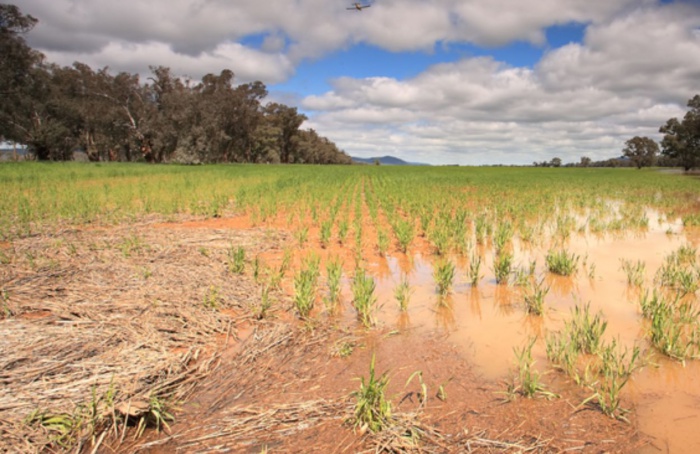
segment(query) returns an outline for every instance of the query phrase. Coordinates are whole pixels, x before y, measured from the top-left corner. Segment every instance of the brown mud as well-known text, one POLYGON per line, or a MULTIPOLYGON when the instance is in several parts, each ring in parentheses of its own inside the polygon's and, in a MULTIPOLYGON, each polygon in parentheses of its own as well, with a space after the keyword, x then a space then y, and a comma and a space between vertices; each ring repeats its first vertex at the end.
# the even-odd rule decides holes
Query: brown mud
MULTIPOLYGON (((394 240, 385 256, 378 253, 376 228, 364 204, 362 213, 363 243, 355 246, 352 226, 343 245, 334 236, 328 245, 320 245, 318 227, 308 227, 308 239, 300 245, 292 233, 304 224, 290 224, 283 213, 255 223, 250 216, 139 225, 123 228, 65 234, 59 246, 51 238, 14 241, 11 263, 2 269, 2 288, 7 292, 11 314, 0 323, 55 324, 58 335, 67 336, 76 331, 62 331, 62 320, 76 319, 119 329, 119 321, 134 317, 139 307, 156 307, 166 300, 174 318, 178 306, 195 308, 188 321, 172 332, 174 319, 128 342, 150 343, 170 368, 195 347, 201 351, 195 359, 188 355, 178 370, 193 370, 206 362, 207 367, 179 397, 169 433, 150 431, 141 439, 108 436, 101 441, 100 452, 343 452, 416 450, 426 452, 491 451, 588 452, 696 452, 700 447, 700 436, 695 429, 700 413, 699 365, 691 361, 685 365, 654 356, 654 364, 637 371, 623 396, 623 406, 632 409, 627 423, 607 417, 592 405, 580 405, 590 394, 547 365, 542 336, 559 329, 575 304, 590 301, 592 310, 602 309, 609 323, 608 334, 628 346, 645 343, 635 290, 628 287, 619 259, 645 261, 648 285, 667 253, 686 243, 698 245, 698 237, 673 225, 652 222, 648 231, 615 235, 573 235, 566 245, 597 267, 589 276, 584 270, 572 278, 552 276, 542 271, 546 247, 513 244, 519 263, 538 262, 537 271, 551 287, 544 317, 527 316, 522 307, 522 288, 495 284, 490 259, 484 265, 484 276, 475 288, 467 283, 465 257, 453 256, 458 272, 450 295, 440 299, 435 292, 430 242, 419 234, 404 255, 394 240), (324 264, 330 257, 340 257, 344 265, 343 291, 338 309, 330 311, 323 305, 323 285, 311 321, 299 321, 291 303, 291 274, 307 254, 318 254, 324 264), (374 355, 379 373, 387 372, 395 420, 394 428, 374 435, 352 427, 353 398, 374 355), (539 336, 534 353, 548 390, 561 395, 557 399, 508 397, 506 381, 513 377, 514 349, 533 336, 539 336), (350 279, 358 257, 375 278, 380 309, 374 329, 361 329, 351 306, 350 279), (293 268, 282 281, 282 291, 273 294, 273 308, 262 320, 250 315, 259 298, 260 284, 254 282, 249 263, 256 256, 266 270, 278 267, 286 250, 293 250, 293 268), (232 245, 245 246, 248 261, 245 275, 227 274, 227 252, 232 245), (403 275, 409 276, 413 292, 407 313, 399 312, 392 291, 403 275), (213 313, 199 304, 214 287, 221 303, 213 313), (409 428, 421 434, 418 445, 411 446, 404 435, 409 428), (212 329, 195 323, 196 317, 211 317, 212 329), (421 399, 422 383, 427 388, 427 399, 421 399)), ((28 395, 11 413, 0 407, 0 420, 17 422, 28 411, 47 402, 28 395)), ((40 440, 40 435, 19 434, 13 441, 40 440)), ((15 423, 0 427, 1 432, 15 435, 15 423)), ((126 383, 144 371, 118 375, 126 383)), ((0 403, 15 401, 8 386, 0 403)), ((138 331, 138 324, 123 323, 128 332, 138 331)), ((108 374, 101 374, 100 387, 109 386, 108 374)), ((94 380, 82 390, 87 398, 94 380)), ((114 331, 126 341, 127 332, 114 331)))

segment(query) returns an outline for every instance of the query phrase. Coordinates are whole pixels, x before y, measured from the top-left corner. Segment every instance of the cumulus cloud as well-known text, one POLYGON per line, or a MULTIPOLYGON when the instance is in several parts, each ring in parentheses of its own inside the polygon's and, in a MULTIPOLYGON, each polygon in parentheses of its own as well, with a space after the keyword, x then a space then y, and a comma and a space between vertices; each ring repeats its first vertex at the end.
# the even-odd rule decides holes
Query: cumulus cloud
POLYGON ((385 78, 339 79, 333 83, 333 90, 322 96, 309 97, 303 101, 304 108, 316 111, 314 119, 319 130, 343 137, 340 142, 350 153, 364 156, 383 151, 406 157, 422 155, 432 162, 475 164, 489 162, 530 163, 538 156, 560 156, 566 161, 577 161, 582 154, 601 160, 619 154, 625 140, 635 135, 646 135, 659 139, 658 129, 668 118, 683 116, 687 99, 697 93, 700 76, 700 8, 686 3, 662 6, 646 6, 589 26, 582 43, 569 45, 548 52, 534 68, 515 68, 489 58, 468 58, 457 62, 435 65, 408 81, 385 78), (377 127, 374 117, 369 130, 356 115, 390 108, 391 114, 377 127), (399 150, 388 138, 394 133, 413 139, 399 150), (350 132, 360 127, 372 141, 371 147, 350 132))
POLYGON ((193 57, 206 56, 226 42, 238 42, 248 35, 266 35, 264 50, 284 53, 295 64, 306 58, 317 58, 329 52, 362 42, 393 51, 430 50, 439 42, 470 42, 478 44, 499 45, 518 40, 543 43, 543 27, 571 22, 598 22, 614 16, 632 5, 653 4, 654 0, 612 0, 602 2, 591 2, 587 0, 501 0, 486 2, 479 0, 383 0, 373 2, 372 9, 359 13, 345 11, 350 2, 321 0, 238 0, 234 2, 222 0, 122 0, 118 2, 106 0, 16 0, 22 10, 39 18, 40 23, 30 37, 30 44, 41 49, 80 55, 102 52, 112 41, 142 45, 153 43, 166 44, 174 53, 193 57))
POLYGON ((349 0, 120 0, 16 0, 18 7, 41 20, 27 41, 47 55, 50 61, 67 65, 79 60, 92 66, 145 74, 149 65, 162 65, 194 78, 229 67, 240 81, 260 80, 271 85, 291 78, 299 64, 362 43, 395 52, 412 51, 431 52, 435 47, 464 42, 480 46, 497 46, 519 41, 547 48, 543 58, 533 67, 513 67, 489 57, 469 58, 431 66, 413 78, 401 80, 390 76, 366 78, 337 77, 328 93, 306 97, 300 104, 310 118, 307 123, 351 153, 367 157, 381 153, 434 162, 482 163, 489 162, 528 163, 554 156, 576 161, 581 153, 598 160, 616 154, 631 135, 652 135, 669 116, 682 116, 685 101, 697 92, 700 73, 700 10, 697 2, 680 0, 668 5, 655 0, 408 0, 377 0, 363 12, 346 11, 349 0), (549 50, 546 40, 546 27, 578 23, 585 27, 584 41, 549 50))

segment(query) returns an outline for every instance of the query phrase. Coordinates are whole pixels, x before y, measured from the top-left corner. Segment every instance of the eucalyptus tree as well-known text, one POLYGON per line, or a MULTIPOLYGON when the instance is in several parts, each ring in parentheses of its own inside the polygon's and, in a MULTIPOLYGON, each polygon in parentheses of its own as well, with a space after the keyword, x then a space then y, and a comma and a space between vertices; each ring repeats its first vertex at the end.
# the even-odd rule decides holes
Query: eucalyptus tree
POLYGON ((651 166, 655 164, 656 157, 659 152, 659 146, 652 138, 636 136, 625 142, 625 147, 623 150, 623 155, 629 158, 635 166, 639 169, 646 166, 651 166))
POLYGON ((687 105, 690 109, 680 121, 676 118, 669 119, 666 124, 660 128, 660 132, 664 134, 661 144, 662 148, 662 154, 668 157, 677 159, 680 165, 687 171, 700 165, 700 95, 696 95, 689 100, 687 105))

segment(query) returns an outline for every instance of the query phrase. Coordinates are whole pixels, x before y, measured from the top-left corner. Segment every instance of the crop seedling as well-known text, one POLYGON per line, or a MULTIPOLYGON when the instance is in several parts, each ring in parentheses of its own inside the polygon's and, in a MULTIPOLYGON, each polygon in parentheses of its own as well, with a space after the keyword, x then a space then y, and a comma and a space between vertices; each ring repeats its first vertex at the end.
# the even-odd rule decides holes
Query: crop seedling
POLYGON ((524 397, 531 398, 538 394, 543 395, 548 398, 556 397, 556 395, 546 390, 540 379, 541 375, 534 367, 535 362, 532 357, 532 348, 536 342, 536 338, 531 338, 526 345, 519 349, 514 347, 514 352, 516 356, 516 364, 518 372, 517 383, 510 386, 508 393, 510 395, 517 393, 523 395, 524 397))
POLYGON ((219 293, 219 288, 213 285, 211 285, 208 289, 203 298, 202 304, 205 308, 212 309, 217 309, 221 300, 219 293))
POLYGON ((149 400, 149 405, 148 410, 140 419, 137 428, 135 438, 140 438, 144 431, 148 427, 154 427, 158 433, 163 429, 169 432, 170 428, 167 421, 175 421, 175 417, 171 414, 165 401, 156 395, 152 395, 149 400))
POLYGON ((599 364, 597 368, 598 380, 591 386, 595 393, 583 401, 582 406, 594 400, 605 415, 627 421, 624 416, 625 410, 621 408, 621 392, 627 383, 632 373, 639 365, 640 349, 635 345, 631 353, 626 348, 623 350, 618 348, 614 340, 610 345, 603 347, 599 354, 599 364))
POLYGON ((279 268, 279 273, 283 276, 289 268, 292 258, 292 251, 289 249, 285 249, 283 256, 283 258, 279 268))
POLYGON ((331 356, 345 358, 349 357, 353 352, 355 348, 355 343, 351 341, 346 341, 342 340, 337 342, 336 342, 331 350, 331 356))
POLYGON ((352 393, 352 397, 356 399, 353 420, 354 427, 362 432, 368 430, 374 433, 382 431, 392 425, 392 410, 390 401, 386 398, 386 392, 389 381, 387 373, 377 376, 375 370, 375 356, 373 353, 370 365, 369 372, 369 376, 366 381, 364 376, 360 378, 360 389, 352 393))
POLYGON ((555 364, 564 372, 572 378, 577 384, 581 384, 582 379, 577 369, 577 364, 580 354, 574 343, 566 332, 558 332, 547 335, 546 340, 546 354, 548 359, 555 364))
POLYGON ((569 335, 576 349, 580 352, 594 354, 598 352, 601 345, 602 337, 607 327, 607 322, 603 320, 600 312, 593 317, 590 312, 590 303, 586 303, 582 309, 577 304, 572 311, 572 317, 570 321, 565 322, 565 330, 569 335))
POLYGON ((126 237, 120 242, 119 247, 124 257, 131 257, 132 253, 140 251, 144 246, 142 240, 136 235, 133 234, 126 237))
POLYGON ((407 274, 402 277, 402 278, 400 283, 395 287, 394 291, 394 295, 399 305, 399 307, 402 312, 407 311, 410 300, 411 289, 407 274))
POLYGON ((494 248, 497 254, 499 254, 511 240, 513 235, 514 231, 512 224, 508 221, 505 221, 498 224, 493 237, 494 248))
POLYGON ((389 237, 386 231, 380 228, 378 231, 378 236, 377 243, 378 251, 381 256, 385 256, 387 251, 389 247, 389 237))
POLYGON ((259 320, 266 318, 272 306, 272 302, 270 296, 270 288, 267 284, 261 287, 261 298, 259 303, 256 308, 254 316, 259 320))
POLYGON ((340 286, 342 274, 342 263, 338 257, 335 257, 327 261, 326 265, 328 292, 329 292, 328 299, 329 306, 333 306, 338 302, 340 295, 340 286))
POLYGON ((628 261, 630 260, 621 259, 621 269, 626 273, 627 279, 629 285, 640 287, 644 282, 645 268, 645 263, 640 260, 636 262, 628 261))
POLYGON ((545 298, 551 288, 544 283, 544 277, 538 281, 533 281, 530 287, 525 293, 524 298, 526 313, 534 315, 541 315, 544 313, 545 303, 545 298))
POLYGON ((573 253, 569 254, 566 250, 562 249, 557 251, 549 251, 545 258, 547 267, 550 272, 563 276, 569 276, 576 272, 579 257, 573 253))
POLYGON ((349 224, 348 220, 344 218, 340 220, 338 227, 338 239, 339 243, 344 244, 346 241, 347 236, 349 228, 349 224))
POLYGON ((305 244, 308 238, 308 227, 306 226, 302 226, 295 232, 295 236, 298 242, 299 247, 304 247, 305 244))
POLYGON ((475 233, 476 243, 481 245, 485 244, 488 238, 489 232, 491 228, 487 218, 486 214, 482 214, 475 219, 475 233))
POLYGON ((693 357, 697 357, 697 343, 694 338, 697 333, 697 326, 688 327, 675 318, 674 306, 663 300, 659 300, 651 315, 651 343, 664 354, 679 361, 683 361, 688 358, 693 357), (690 328, 690 340, 687 332, 690 328))
POLYGON ((294 303, 299 315, 302 319, 306 319, 309 315, 315 304, 317 286, 317 282, 319 275, 319 260, 316 256, 311 256, 306 259, 303 268, 294 276, 294 303))
POLYGON ((496 281, 497 284, 508 284, 509 279, 512 267, 513 256, 511 252, 502 251, 494 257, 494 262, 493 264, 496 281))
POLYGON ((399 219, 395 226, 395 233, 400 246, 401 252, 406 253, 410 244, 413 240, 415 234, 414 230, 414 226, 412 222, 407 220, 399 219))
POLYGON ((427 402, 428 390, 427 386, 423 379, 422 371, 418 370, 411 374, 405 385, 406 388, 410 384, 415 377, 417 377, 420 385, 420 391, 418 394, 418 399, 420 403, 421 408, 425 406, 427 402))
POLYGON ((443 296, 449 293, 452 285, 455 273, 455 265, 448 259, 442 259, 437 263, 433 274, 434 279, 436 282, 438 294, 443 296))
POLYGON ((353 300, 353 306, 356 310, 358 317, 363 325, 367 328, 373 326, 373 319, 376 302, 376 297, 374 294, 376 284, 373 278, 367 274, 363 268, 357 268, 352 282, 353 300))
POLYGON ((25 418, 25 424, 32 425, 39 425, 49 432, 51 440, 59 446, 65 449, 69 448, 74 444, 77 430, 81 422, 75 415, 64 413, 52 414, 37 409, 25 418))
POLYGON ((260 268, 261 268, 259 256, 255 255, 253 262, 253 277, 256 283, 259 283, 260 272, 260 268))
POLYGON ((476 287, 483 276, 480 274, 480 270, 482 262, 481 256, 477 253, 473 252, 470 258, 469 269, 468 274, 469 280, 472 286, 476 287))
POLYGON ((228 251, 229 265, 229 271, 234 274, 243 274, 245 267, 245 250, 243 247, 239 246, 235 248, 231 246, 228 251))

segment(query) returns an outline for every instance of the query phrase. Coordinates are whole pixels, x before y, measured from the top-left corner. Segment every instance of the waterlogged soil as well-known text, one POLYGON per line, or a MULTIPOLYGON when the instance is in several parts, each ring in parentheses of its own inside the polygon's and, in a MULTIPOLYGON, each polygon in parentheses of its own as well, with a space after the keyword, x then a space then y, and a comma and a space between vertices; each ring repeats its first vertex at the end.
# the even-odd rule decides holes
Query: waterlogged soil
MULTIPOLYGON (((394 240, 383 255, 377 249, 377 230, 365 206, 362 213, 363 243, 355 246, 352 227, 342 244, 335 234, 327 245, 320 242, 320 230, 309 220, 292 220, 284 213, 260 222, 245 214, 231 218, 133 225, 112 244, 109 259, 123 267, 134 282, 127 295, 131 300, 203 302, 214 283, 223 295, 247 294, 240 302, 232 301, 218 308, 221 327, 207 340, 197 339, 204 352, 187 367, 209 366, 173 411, 176 420, 166 432, 149 431, 144 438, 105 437, 99 452, 360 452, 364 451, 487 452, 700 452, 700 365, 695 361, 677 362, 657 355, 645 339, 646 328, 637 305, 641 289, 629 286, 619 260, 642 261, 646 264, 645 287, 652 287, 654 274, 669 253, 684 244, 700 245, 700 234, 673 222, 661 221, 656 213, 649 211, 649 229, 596 235, 573 232, 565 246, 585 261, 573 277, 554 276, 543 269, 549 244, 511 244, 518 267, 536 261, 536 273, 551 289, 546 298, 546 310, 543 316, 528 316, 523 309, 523 287, 496 284, 492 269, 491 245, 473 246, 484 255, 483 276, 475 287, 468 282, 468 258, 450 254, 458 270, 449 296, 437 297, 433 274, 435 257, 428 239, 418 235, 404 254, 394 240), (605 337, 627 347, 642 346, 647 363, 634 373, 622 396, 628 422, 610 418, 593 405, 583 403, 592 391, 578 386, 551 365, 546 358, 543 336, 561 329, 572 308, 586 302, 609 322, 605 337), (320 256, 322 271, 329 258, 341 258, 344 271, 340 301, 333 308, 325 304, 325 278, 321 279, 316 307, 307 321, 299 320, 292 303, 293 276, 310 254, 320 256), (369 377, 373 357, 377 376, 385 373, 389 379, 387 394, 392 404, 391 427, 377 435, 352 425, 355 393, 369 377), (547 392, 530 399, 507 391, 515 373, 513 349, 521 347, 533 336, 538 337, 532 352, 547 392), (353 308, 350 282, 358 259, 375 279, 379 309, 373 329, 360 327, 353 308), (263 316, 254 315, 261 284, 254 282, 253 260, 264 274, 279 267, 287 250, 292 252, 292 266, 281 281, 281 291, 271 293, 272 308, 263 316), (248 251, 245 273, 232 280, 226 271, 229 249, 240 244, 248 251), (413 289, 407 311, 399 311, 393 290, 405 275, 413 289), (294 233, 306 227, 308 237, 301 243, 294 233), (136 253, 130 252, 130 239, 139 239, 136 253), (414 446, 404 435, 411 431, 417 435, 414 446), (205 273, 188 277, 189 267, 205 273), (169 247, 170 237, 177 239, 177 248, 169 247)), ((20 323, 44 323, 56 313, 30 294, 13 316, 20 323)), ((93 273, 89 279, 110 301, 125 297, 117 282, 93 273)), ((76 233, 75 243, 90 245, 76 254, 91 263, 90 253, 101 244, 89 237, 110 236, 110 231, 76 233)), ((189 346, 179 342, 166 353, 182 355, 189 346)), ((64 239, 56 253, 73 253, 70 242, 64 239)), ((3 245, 7 255, 24 246, 3 245)))
MULTIPOLYGON (((340 305, 332 311, 322 305, 323 289, 310 323, 300 323, 290 305, 264 324, 289 323, 298 338, 306 339, 305 348, 293 347, 296 363, 280 352, 266 357, 253 387, 236 393, 236 360, 222 361, 219 375, 233 377, 204 384, 194 402, 199 411, 186 407, 173 428, 173 434, 148 448, 156 452, 169 452, 173 449, 212 450, 223 446, 257 452, 266 447, 273 452, 353 452, 372 447, 377 438, 354 429, 348 422, 352 414, 351 393, 359 388, 359 377, 367 377, 372 355, 376 355, 377 373, 386 371, 391 379, 389 389, 396 414, 409 414, 441 434, 440 442, 424 444, 441 453, 472 448, 517 451, 533 448, 545 451, 580 450, 587 452, 697 452, 700 448, 700 434, 695 430, 700 416, 700 367, 695 361, 679 362, 657 355, 645 339, 645 327, 638 306, 641 289, 629 286, 620 260, 646 263, 645 286, 653 286, 653 276, 668 254, 684 244, 699 245, 700 235, 676 222, 663 222, 655 212, 649 211, 648 229, 595 235, 574 232, 565 244, 583 263, 574 277, 557 276, 544 271, 545 245, 512 244, 518 267, 537 261, 536 276, 542 276, 549 288, 544 316, 528 316, 523 309, 523 288, 516 285, 496 285, 488 245, 482 246, 485 259, 482 278, 475 287, 467 281, 468 259, 458 255, 450 256, 458 267, 450 295, 438 297, 433 276, 434 255, 428 240, 418 235, 405 255, 394 242, 385 255, 377 253, 377 232, 367 213, 363 212, 362 263, 375 278, 378 304, 377 326, 369 331, 359 328, 351 303, 350 281, 358 255, 351 230, 345 242, 319 243, 319 228, 307 227, 307 239, 300 245, 294 238, 288 246, 295 252, 294 269, 300 268, 303 257, 316 253, 321 259, 321 268, 330 257, 340 257, 344 265, 343 288, 340 305), (643 349, 646 365, 636 371, 622 395, 628 424, 603 415, 594 405, 581 405, 592 391, 575 385, 546 360, 544 335, 560 330, 573 307, 588 302, 593 312, 602 311, 607 322, 606 340, 631 348, 636 345, 643 349), (514 375, 515 349, 534 336, 538 338, 532 351, 546 389, 561 397, 553 399, 516 397, 505 392, 514 375), (284 406, 295 406, 298 413, 289 425, 278 421, 279 430, 245 433, 226 430, 225 420, 245 408, 276 413, 284 406), (407 275, 412 291, 408 311, 398 311, 393 289, 407 275), (225 406, 209 411, 211 398, 234 393, 225 406), (426 403, 421 406, 419 373, 429 393, 426 403), (205 429, 192 428, 193 421, 207 421, 205 429), (315 416, 304 419, 302 407, 315 416), (337 352, 348 345, 347 358, 337 352), (444 402, 437 395, 441 386, 445 396, 444 402), (329 407, 318 408, 320 400, 329 407)), ((239 229, 258 228, 294 230, 304 224, 292 225, 284 215, 255 224, 248 216, 157 227, 184 229, 239 229)), ((281 263, 281 251, 269 251, 259 259, 273 267, 281 263)), ((290 278, 282 284, 288 296, 294 292, 290 278)))

